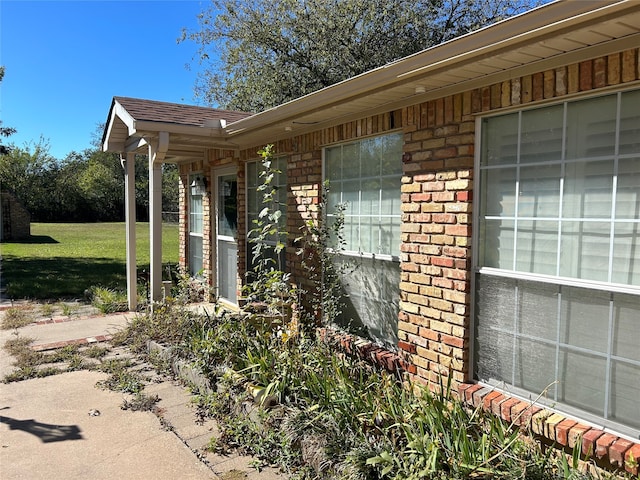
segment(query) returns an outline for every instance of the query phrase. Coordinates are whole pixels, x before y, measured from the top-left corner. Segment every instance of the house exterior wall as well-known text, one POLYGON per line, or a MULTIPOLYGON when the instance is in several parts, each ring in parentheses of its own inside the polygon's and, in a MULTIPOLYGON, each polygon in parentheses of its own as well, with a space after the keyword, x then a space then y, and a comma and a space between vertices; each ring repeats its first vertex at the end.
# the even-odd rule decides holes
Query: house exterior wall
MULTIPOLYGON (((473 376, 472 344, 472 254, 474 166, 477 116, 571 98, 575 96, 626 87, 640 81, 640 49, 632 49, 470 90, 309 133, 274 142, 276 153, 288 156, 288 218, 287 268, 296 284, 305 285, 305 272, 293 241, 307 220, 317 218, 322 182, 322 156, 324 146, 399 130, 404 134, 403 179, 400 194, 402 202, 400 304, 398 323, 398 353, 388 362, 401 368, 415 381, 437 387, 441 379, 450 377, 453 391, 464 391, 473 376)), ((246 231, 252 227, 247 225, 244 213, 246 185, 244 174, 245 161, 257 159, 260 145, 238 152, 211 152, 208 167, 233 163, 238 166, 239 191, 238 276, 239 290, 246 266, 246 231)), ((188 257, 185 248, 185 186, 181 190, 181 263, 188 257)), ((517 401, 502 397, 494 410, 504 418, 510 418, 511 410, 502 413, 502 405, 519 406, 517 401)), ((181 180, 201 167, 208 176, 211 170, 199 165, 181 167, 181 180)), ((482 395, 475 399, 478 389, 466 390, 466 401, 482 401, 482 395)), ((354 345, 343 339, 340 343, 354 345)), ((204 217, 211 218, 207 210, 204 217)))
POLYGON ((0 195, 0 207, 2 210, 0 213, 1 224, 0 240, 4 241, 17 240, 21 240, 29 238, 30 234, 30 223, 31 219, 29 213, 21 203, 9 192, 2 192, 0 195))
POLYGON ((405 150, 413 155, 411 161, 406 163, 402 189, 403 227, 401 297, 399 324, 399 347, 405 359, 416 367, 415 380, 437 386, 440 375, 451 375, 453 388, 458 389, 473 373, 471 354, 471 286, 472 208, 475 131, 475 118, 480 115, 514 107, 520 107, 626 84, 640 79, 640 49, 633 49, 550 70, 544 71, 403 109, 403 116, 406 120, 405 150))

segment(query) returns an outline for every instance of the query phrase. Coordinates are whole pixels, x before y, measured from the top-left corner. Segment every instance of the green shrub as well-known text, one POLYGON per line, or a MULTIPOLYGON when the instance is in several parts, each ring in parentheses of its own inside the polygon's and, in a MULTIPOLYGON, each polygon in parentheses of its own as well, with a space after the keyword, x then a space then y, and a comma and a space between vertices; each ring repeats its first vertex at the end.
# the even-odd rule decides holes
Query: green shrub
POLYGON ((103 314, 108 314, 118 312, 123 312, 128 310, 128 301, 126 292, 98 286, 90 288, 91 294, 91 304, 103 314))

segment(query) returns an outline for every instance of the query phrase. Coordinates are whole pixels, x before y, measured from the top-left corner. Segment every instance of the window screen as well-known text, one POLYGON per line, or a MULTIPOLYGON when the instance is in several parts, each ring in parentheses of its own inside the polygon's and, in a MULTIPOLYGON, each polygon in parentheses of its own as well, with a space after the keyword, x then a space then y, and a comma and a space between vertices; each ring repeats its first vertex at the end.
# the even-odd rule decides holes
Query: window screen
POLYGON ((506 383, 537 395, 545 391, 549 399, 620 425, 640 431, 640 404, 632 399, 640 398, 640 347, 637 332, 640 327, 640 99, 640 91, 630 91, 483 119, 479 173, 480 179, 476 311, 476 370, 479 379, 506 383))

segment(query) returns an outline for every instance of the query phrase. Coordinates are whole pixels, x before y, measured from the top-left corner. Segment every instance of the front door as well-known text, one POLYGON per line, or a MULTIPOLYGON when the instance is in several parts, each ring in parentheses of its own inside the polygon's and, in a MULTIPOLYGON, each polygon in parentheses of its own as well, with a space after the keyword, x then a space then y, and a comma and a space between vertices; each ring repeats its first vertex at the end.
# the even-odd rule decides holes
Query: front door
POLYGON ((224 300, 233 304, 237 304, 237 290, 238 286, 237 273, 237 221, 238 217, 237 200, 237 175, 235 169, 226 169, 215 172, 216 204, 215 212, 216 216, 215 222, 216 228, 216 283, 219 299, 224 300))

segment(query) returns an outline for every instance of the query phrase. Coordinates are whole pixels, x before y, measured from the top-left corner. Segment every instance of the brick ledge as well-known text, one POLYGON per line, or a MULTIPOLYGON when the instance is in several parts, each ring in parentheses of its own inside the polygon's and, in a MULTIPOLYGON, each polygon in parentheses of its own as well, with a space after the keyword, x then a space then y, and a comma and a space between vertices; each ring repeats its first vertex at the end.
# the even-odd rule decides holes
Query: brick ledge
POLYGON ((460 384, 458 391, 461 400, 466 404, 475 408, 480 407, 487 412, 491 412, 505 421, 523 428, 529 428, 536 434, 546 439, 565 447, 572 448, 582 439, 582 452, 584 456, 594 457, 615 469, 622 469, 634 475, 638 475, 640 468, 640 443, 631 441, 600 429, 581 423, 577 420, 566 417, 562 414, 553 412, 545 408, 501 392, 492 387, 475 383, 460 384), (632 458, 636 460, 635 466, 630 462, 632 458))
POLYGON ((361 337, 351 334, 329 327, 321 327, 316 330, 320 339, 330 344, 337 346, 343 350, 348 354, 356 356, 373 364, 389 372, 400 375, 404 372, 416 374, 416 366, 403 359, 396 353, 361 337))

